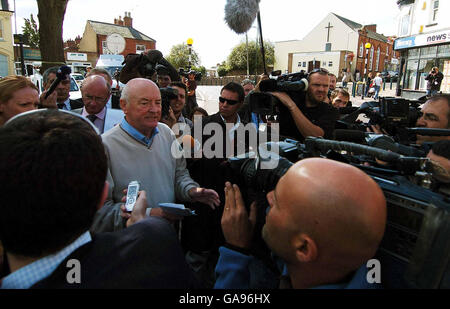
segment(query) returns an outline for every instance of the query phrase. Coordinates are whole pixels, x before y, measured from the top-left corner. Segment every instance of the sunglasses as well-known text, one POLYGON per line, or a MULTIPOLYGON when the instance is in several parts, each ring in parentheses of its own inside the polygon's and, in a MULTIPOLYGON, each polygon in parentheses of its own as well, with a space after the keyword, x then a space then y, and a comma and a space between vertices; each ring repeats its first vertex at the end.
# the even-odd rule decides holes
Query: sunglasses
POLYGON ((235 105, 239 103, 240 102, 236 100, 232 100, 221 97, 219 97, 219 99, 220 103, 224 103, 227 102, 227 104, 231 105, 235 105))

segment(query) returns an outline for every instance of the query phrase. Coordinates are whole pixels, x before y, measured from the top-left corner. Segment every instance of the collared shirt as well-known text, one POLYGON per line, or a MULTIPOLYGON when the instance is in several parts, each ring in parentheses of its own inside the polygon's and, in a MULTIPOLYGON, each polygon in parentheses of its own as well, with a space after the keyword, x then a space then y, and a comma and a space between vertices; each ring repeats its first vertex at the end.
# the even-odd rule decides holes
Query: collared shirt
POLYGON ((124 130, 131 136, 138 141, 144 144, 148 147, 150 147, 154 138, 159 132, 158 128, 156 126, 153 130, 152 134, 149 138, 144 135, 137 130, 128 123, 124 117, 120 125, 123 130, 124 130))
POLYGON ((54 254, 49 255, 23 267, 15 271, 4 278, 2 282, 1 289, 25 289, 29 288, 38 282, 50 276, 61 263, 65 259, 73 252, 80 247, 92 240, 90 233, 87 231, 66 247, 54 254))
POLYGON ((111 109, 112 107, 112 95, 110 95, 110 96, 107 103, 106 104, 106 108, 111 109))
MULTIPOLYGON (((97 118, 95 119, 94 124, 97 127, 101 134, 104 133, 104 128, 106 113, 106 107, 104 107, 99 113, 95 114, 97 118)), ((83 107, 82 114, 82 116, 86 117, 90 114, 86 111, 85 107, 83 107)))
MULTIPOLYGON (((237 120, 233 127, 228 131, 228 133, 230 140, 233 140, 234 138, 234 131, 236 131, 239 126, 241 122, 240 117, 241 116, 237 115, 237 120)), ((226 126, 227 123, 224 118, 223 118, 221 114, 219 114, 226 126)))
POLYGON ((71 109, 70 101, 70 97, 65 101, 64 102, 64 106, 62 108, 63 110, 67 110, 70 111, 71 109))

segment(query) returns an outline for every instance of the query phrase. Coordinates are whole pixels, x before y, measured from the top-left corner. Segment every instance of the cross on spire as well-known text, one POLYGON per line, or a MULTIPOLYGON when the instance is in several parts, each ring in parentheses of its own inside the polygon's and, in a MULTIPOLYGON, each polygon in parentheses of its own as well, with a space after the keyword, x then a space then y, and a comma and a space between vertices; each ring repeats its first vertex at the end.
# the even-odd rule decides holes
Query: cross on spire
POLYGON ((330 29, 334 27, 332 26, 331 25, 329 21, 328 25, 329 26, 324 28, 328 29, 327 40, 327 42, 329 42, 330 30, 330 29))

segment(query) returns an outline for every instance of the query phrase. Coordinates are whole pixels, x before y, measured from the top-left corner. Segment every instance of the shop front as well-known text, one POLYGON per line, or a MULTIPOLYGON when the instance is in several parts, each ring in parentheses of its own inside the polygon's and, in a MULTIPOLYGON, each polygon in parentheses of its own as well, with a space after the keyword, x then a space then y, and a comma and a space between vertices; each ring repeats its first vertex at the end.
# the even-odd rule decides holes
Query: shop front
POLYGON ((401 96, 407 98, 414 99, 422 97, 426 94, 427 82, 425 78, 434 66, 438 67, 440 72, 442 72, 444 76, 441 86, 441 92, 446 93, 450 93, 450 29, 445 29, 436 32, 397 39, 393 48, 401 52, 401 64, 400 79, 398 87, 401 89, 401 96))

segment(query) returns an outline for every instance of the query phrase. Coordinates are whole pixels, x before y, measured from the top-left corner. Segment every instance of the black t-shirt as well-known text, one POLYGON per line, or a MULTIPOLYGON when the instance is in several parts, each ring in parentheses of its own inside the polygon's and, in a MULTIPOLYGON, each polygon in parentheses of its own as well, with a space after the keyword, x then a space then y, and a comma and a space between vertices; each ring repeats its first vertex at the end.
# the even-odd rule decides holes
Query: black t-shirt
MULTIPOLYGON (((322 102, 314 107, 307 107, 303 104, 296 104, 302 112, 313 124, 318 126, 324 130, 324 138, 328 139, 332 139, 335 126, 335 122, 339 119, 339 114, 337 109, 326 103, 322 102)), ((280 133, 282 136, 291 138, 303 142, 305 138, 301 134, 296 125, 289 110, 282 104, 279 104, 280 116, 279 115, 280 133)), ((299 101, 295 100, 293 101, 297 102, 299 101)))

